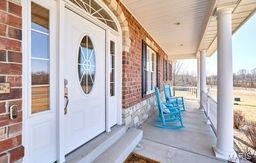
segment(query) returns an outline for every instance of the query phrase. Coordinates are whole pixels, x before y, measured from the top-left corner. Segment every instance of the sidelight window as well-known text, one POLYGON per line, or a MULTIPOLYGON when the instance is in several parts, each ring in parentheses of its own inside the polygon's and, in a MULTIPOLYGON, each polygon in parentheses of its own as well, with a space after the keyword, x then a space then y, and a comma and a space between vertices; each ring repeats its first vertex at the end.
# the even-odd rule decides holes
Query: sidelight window
POLYGON ((47 110, 51 107, 49 105, 50 101, 49 99, 50 89, 49 90, 50 83, 50 69, 49 38, 49 10, 37 4, 32 2, 31 5, 31 87, 32 85, 31 92, 32 99, 31 108, 31 113, 35 113, 47 110))
POLYGON ((115 96, 115 43, 114 41, 110 41, 110 47, 111 63, 111 67, 110 82, 110 94, 111 96, 115 96))

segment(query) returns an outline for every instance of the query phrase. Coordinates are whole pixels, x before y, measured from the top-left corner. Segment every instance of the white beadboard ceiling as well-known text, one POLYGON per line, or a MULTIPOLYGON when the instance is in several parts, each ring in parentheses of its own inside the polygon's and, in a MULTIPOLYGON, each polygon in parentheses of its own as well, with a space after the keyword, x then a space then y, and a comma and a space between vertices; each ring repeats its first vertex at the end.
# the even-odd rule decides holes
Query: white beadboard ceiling
POLYGON ((210 56, 216 49, 217 21, 214 15, 216 8, 223 7, 228 7, 233 9, 233 33, 252 15, 256 8, 256 0, 121 0, 122 2, 139 22, 149 33, 167 54, 173 59, 196 58, 199 49, 206 49, 210 56), (176 24, 180 22, 180 26, 176 24))

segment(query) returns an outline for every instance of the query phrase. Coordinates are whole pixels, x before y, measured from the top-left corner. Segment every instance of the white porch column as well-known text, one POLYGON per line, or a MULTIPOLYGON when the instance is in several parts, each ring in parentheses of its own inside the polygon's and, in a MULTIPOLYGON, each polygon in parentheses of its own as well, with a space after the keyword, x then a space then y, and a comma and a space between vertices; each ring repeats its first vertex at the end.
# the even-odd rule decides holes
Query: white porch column
POLYGON ((200 59, 198 56, 197 61, 197 99, 200 100, 200 59))
POLYGON ((201 50, 200 53, 200 109, 203 110, 203 96, 202 91, 206 92, 206 50, 201 50))
POLYGON ((217 157, 225 159, 230 160, 236 156, 233 147, 233 88, 233 79, 232 56, 232 9, 218 9, 217 12, 217 66, 217 90, 218 88, 217 97, 217 144, 214 148, 215 153, 217 157))

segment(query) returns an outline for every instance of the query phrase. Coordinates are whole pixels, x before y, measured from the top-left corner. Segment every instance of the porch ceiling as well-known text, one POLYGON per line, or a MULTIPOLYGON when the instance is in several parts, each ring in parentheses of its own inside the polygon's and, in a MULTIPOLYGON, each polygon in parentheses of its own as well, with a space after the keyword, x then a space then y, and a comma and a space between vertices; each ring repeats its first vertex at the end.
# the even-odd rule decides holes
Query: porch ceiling
POLYGON ((196 58, 199 50, 202 49, 206 49, 209 56, 213 54, 217 47, 216 34, 217 36, 217 21, 215 15, 216 8, 228 7, 233 9, 233 20, 232 24, 234 33, 255 11, 256 7, 256 0, 188 0, 121 0, 134 16, 150 34, 164 50, 169 55, 171 59, 181 59, 196 58))

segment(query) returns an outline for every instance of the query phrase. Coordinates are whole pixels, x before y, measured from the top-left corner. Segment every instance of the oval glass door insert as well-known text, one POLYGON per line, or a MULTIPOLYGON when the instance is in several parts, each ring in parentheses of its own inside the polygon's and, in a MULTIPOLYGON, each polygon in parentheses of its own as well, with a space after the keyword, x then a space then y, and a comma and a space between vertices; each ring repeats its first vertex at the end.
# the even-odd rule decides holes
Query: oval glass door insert
POLYGON ((79 80, 81 87, 85 94, 89 94, 91 91, 93 87, 95 78, 96 68, 95 53, 94 49, 93 44, 89 36, 84 36, 80 44, 78 58, 78 70, 79 80))

